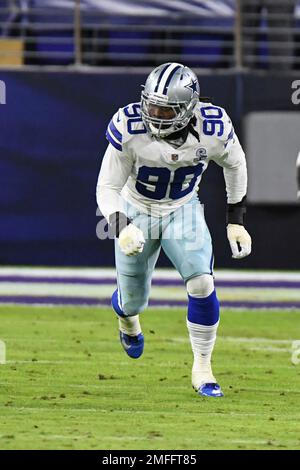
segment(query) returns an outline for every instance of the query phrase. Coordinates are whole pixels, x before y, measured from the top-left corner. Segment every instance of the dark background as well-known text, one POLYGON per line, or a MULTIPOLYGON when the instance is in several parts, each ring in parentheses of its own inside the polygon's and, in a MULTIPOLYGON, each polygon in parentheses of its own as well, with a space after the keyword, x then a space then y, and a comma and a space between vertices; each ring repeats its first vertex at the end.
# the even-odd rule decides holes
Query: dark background
MULTIPOLYGON (((55 265, 109 266, 114 263, 113 244, 112 240, 100 241, 96 238, 96 225, 100 218, 96 216, 95 188, 102 157, 107 145, 105 134, 107 124, 117 108, 134 101, 139 101, 141 86, 147 74, 54 72, 21 72, 3 71, 0 77, 6 84, 7 104, 0 107, 0 265, 55 265)), ((226 200, 222 169, 212 162, 204 176, 201 184, 200 199, 205 205, 206 218, 213 237, 216 261, 215 267, 271 268, 299 269, 300 257, 300 205, 264 206, 248 206, 247 227, 253 238, 253 254, 244 260, 233 261, 226 236, 225 221, 226 200)), ((250 111, 267 110, 299 110, 291 101, 293 76, 265 76, 259 73, 243 74, 220 74, 199 76, 202 95, 213 97, 213 103, 226 108, 234 123, 237 132, 243 142, 242 118, 250 111)), ((159 261, 158 266, 170 266, 164 254, 159 261)))

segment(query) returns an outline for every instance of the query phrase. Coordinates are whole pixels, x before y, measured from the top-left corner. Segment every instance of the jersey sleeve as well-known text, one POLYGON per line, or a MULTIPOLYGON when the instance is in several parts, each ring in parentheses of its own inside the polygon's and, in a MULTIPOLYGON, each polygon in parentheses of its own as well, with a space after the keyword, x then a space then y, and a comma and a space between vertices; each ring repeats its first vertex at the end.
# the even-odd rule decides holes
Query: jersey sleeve
POLYGON ((247 190, 247 168, 245 154, 242 148, 233 126, 231 120, 225 110, 222 110, 224 114, 222 119, 224 127, 222 135, 218 137, 217 151, 215 156, 211 159, 223 168, 227 197, 227 202, 230 204, 235 204, 241 201, 246 194, 247 190))
POLYGON ((121 109, 119 109, 117 113, 113 116, 108 125, 106 132, 106 137, 110 144, 117 150, 121 152, 123 148, 124 121, 123 114, 121 109))
POLYGON ((120 109, 119 112, 114 115, 109 124, 106 133, 109 144, 103 158, 97 184, 96 193, 96 197, 98 206, 105 218, 108 220, 110 215, 118 211, 123 212, 123 203, 120 194, 127 181, 132 169, 133 163, 132 157, 128 155, 123 147, 122 119, 120 109))

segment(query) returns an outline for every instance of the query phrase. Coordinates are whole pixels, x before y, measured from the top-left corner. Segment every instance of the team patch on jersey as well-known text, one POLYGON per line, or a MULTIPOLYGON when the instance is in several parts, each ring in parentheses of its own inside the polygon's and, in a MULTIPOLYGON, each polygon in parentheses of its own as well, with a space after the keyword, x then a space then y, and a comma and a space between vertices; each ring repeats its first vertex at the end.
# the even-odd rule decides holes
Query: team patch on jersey
POLYGON ((199 161, 204 160, 207 158, 207 152, 206 148, 201 147, 196 150, 196 159, 195 157, 193 161, 195 162, 199 161))
POLYGON ((172 154, 171 156, 171 160, 174 162, 178 161, 179 155, 177 154, 172 154))

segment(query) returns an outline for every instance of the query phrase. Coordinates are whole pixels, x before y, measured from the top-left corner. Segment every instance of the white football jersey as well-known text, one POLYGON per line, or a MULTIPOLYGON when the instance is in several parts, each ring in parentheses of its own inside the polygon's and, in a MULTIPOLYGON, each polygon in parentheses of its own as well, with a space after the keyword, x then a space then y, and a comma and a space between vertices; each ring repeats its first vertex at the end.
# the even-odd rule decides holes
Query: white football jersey
POLYGON ((199 140, 190 132, 185 142, 178 148, 173 147, 167 140, 159 139, 151 135, 146 129, 141 117, 140 103, 133 103, 118 110, 109 123, 106 134, 109 144, 103 159, 97 186, 97 201, 102 214, 108 219, 109 215, 117 211, 122 211, 124 199, 142 211, 157 216, 166 216, 190 200, 197 189, 203 173, 212 159, 224 168, 224 174, 226 186, 228 203, 237 203, 245 196, 247 187, 247 176, 245 156, 234 130, 231 120, 224 109, 209 103, 199 103, 195 110, 196 123, 194 127, 199 136, 199 140))

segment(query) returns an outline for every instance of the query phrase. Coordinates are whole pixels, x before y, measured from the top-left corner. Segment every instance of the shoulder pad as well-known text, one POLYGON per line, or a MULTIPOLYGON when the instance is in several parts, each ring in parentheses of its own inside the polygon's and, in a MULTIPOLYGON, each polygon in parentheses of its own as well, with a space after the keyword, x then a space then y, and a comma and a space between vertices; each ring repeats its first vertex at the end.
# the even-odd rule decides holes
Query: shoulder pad
POLYGON ((211 103, 201 103, 198 111, 197 116, 203 123, 203 133, 206 135, 210 135, 215 137, 219 140, 223 142, 226 147, 230 140, 232 140, 234 136, 234 129, 230 118, 224 108, 216 106, 211 103))
POLYGON ((113 117, 108 125, 106 133, 106 137, 108 140, 117 150, 122 151, 123 145, 129 141, 134 135, 146 133, 147 131, 143 123, 140 110, 140 103, 132 103, 122 108, 121 107, 113 117))

